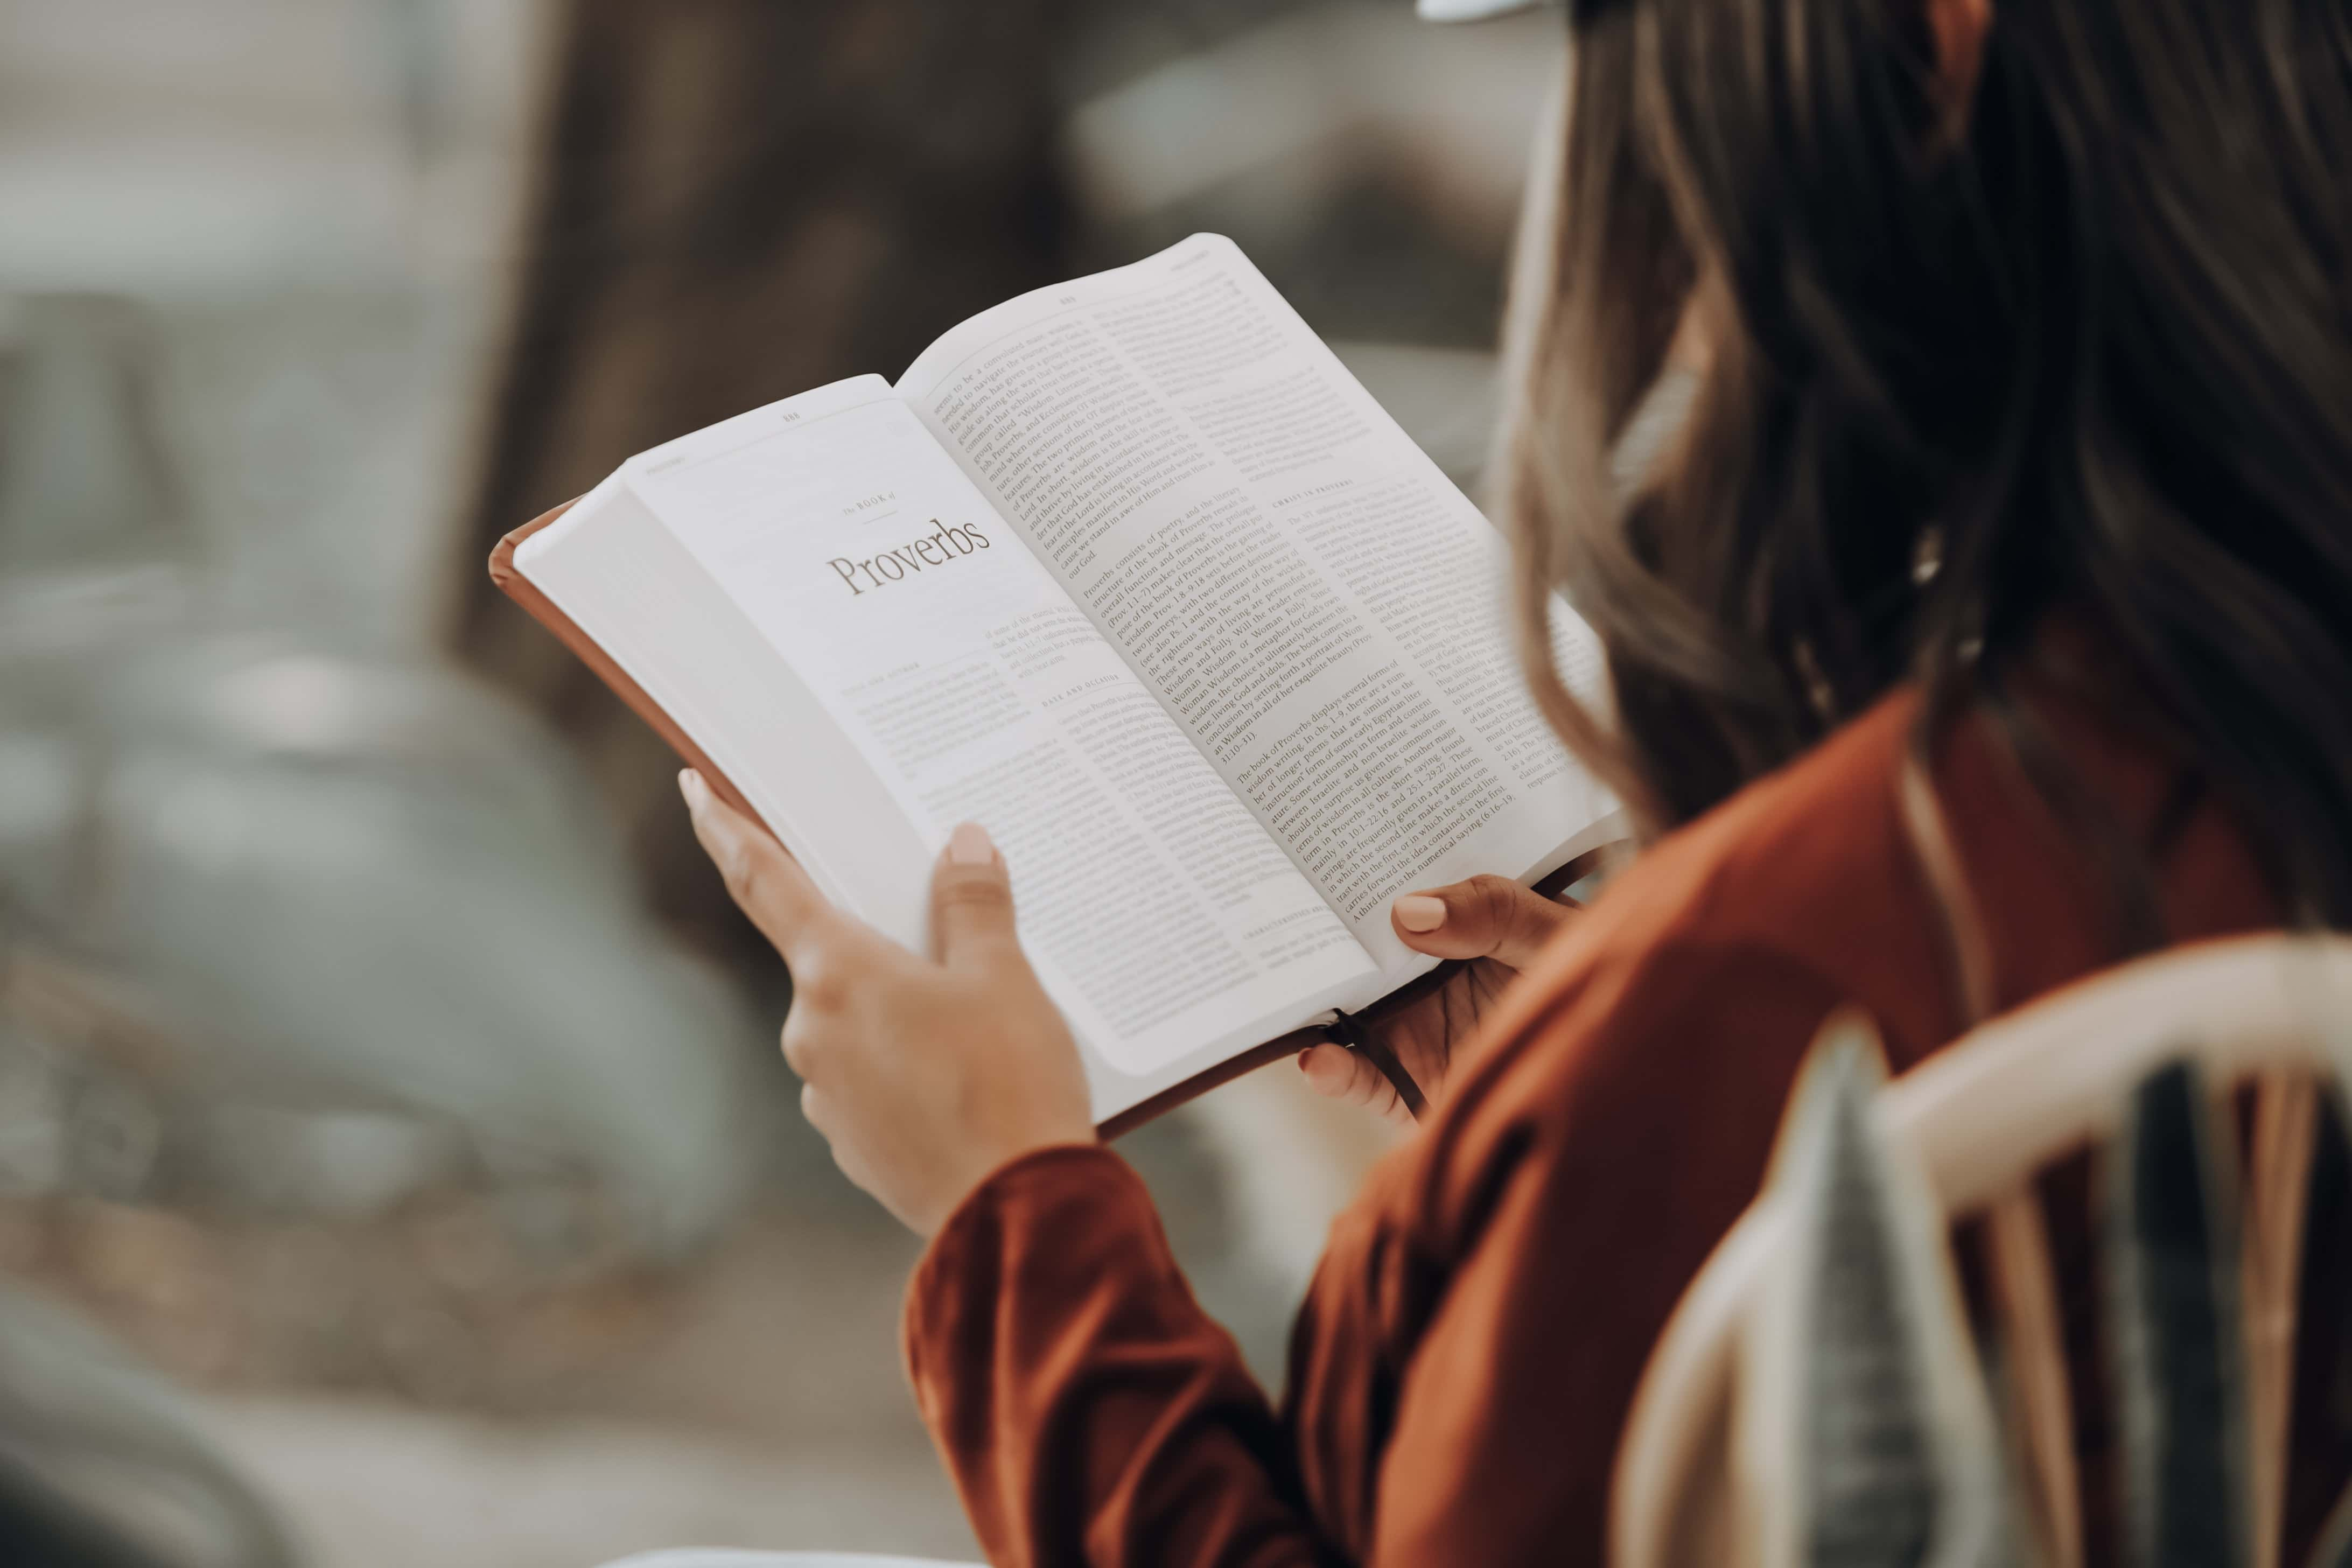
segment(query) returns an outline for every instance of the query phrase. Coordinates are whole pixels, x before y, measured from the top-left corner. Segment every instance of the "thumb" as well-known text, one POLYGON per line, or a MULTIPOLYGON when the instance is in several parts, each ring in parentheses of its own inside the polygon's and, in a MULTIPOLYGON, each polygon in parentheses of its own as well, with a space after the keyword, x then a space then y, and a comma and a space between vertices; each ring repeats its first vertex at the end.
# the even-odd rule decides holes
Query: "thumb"
POLYGON ((1574 906, 1560 904, 1499 875, 1483 875, 1444 888, 1401 896, 1391 906, 1391 925, 1400 939, 1415 951, 1448 959, 1491 958, 1514 970, 1526 967, 1551 935, 1573 916, 1574 906))
POLYGON ((1019 953, 1007 865, 986 832, 978 823, 964 822, 954 828, 935 868, 931 906, 931 947, 934 959, 952 966, 986 966, 1019 953))

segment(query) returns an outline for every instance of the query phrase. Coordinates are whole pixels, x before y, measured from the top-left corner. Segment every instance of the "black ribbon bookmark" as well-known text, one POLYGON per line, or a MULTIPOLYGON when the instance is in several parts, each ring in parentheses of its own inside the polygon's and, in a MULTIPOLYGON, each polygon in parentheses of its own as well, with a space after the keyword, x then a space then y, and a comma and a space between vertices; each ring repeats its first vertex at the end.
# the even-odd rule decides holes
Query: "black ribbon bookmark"
POLYGON ((1344 1011, 1336 1011, 1330 1032, 1337 1042, 1370 1060, 1391 1086, 1414 1121, 1423 1120, 1427 1109, 1427 1100, 1416 1082, 1383 1040, 1364 1026, 1359 1018, 1344 1011))

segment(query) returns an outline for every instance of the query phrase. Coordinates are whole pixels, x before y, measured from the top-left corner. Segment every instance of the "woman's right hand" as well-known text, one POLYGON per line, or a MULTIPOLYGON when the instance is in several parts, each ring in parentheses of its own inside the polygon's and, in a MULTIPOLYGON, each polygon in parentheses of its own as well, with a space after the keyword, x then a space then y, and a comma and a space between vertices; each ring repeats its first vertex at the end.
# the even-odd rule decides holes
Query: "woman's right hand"
MULTIPOLYGON (((1433 1107, 1440 1101, 1454 1047, 1473 1030, 1513 977, 1578 910, 1573 903, 1554 901, 1504 877, 1480 876, 1447 887, 1402 895, 1391 904, 1391 929, 1409 948, 1441 958, 1470 961, 1438 987, 1369 1026, 1381 1035, 1433 1107)), ((1297 1059, 1310 1086, 1325 1096, 1370 1106, 1387 1118, 1408 1125, 1413 1120, 1392 1087, 1368 1058, 1335 1043, 1308 1047, 1297 1059)))

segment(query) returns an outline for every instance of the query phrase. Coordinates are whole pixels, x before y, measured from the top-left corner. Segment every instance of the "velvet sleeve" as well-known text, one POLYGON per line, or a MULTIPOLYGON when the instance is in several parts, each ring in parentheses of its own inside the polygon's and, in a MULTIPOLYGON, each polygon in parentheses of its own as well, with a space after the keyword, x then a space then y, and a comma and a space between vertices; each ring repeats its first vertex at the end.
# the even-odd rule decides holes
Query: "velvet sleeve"
POLYGON ((1033 1154, 992 1176, 944 1228, 917 1272, 907 1322, 910 1368, 920 1404, 992 1563, 1024 1564, 1444 1564, 1601 1563, 1614 1443, 1652 1341, 1709 1247, 1756 1190, 1784 1092, 1815 1026, 1838 998, 1819 974, 1769 952, 1671 942, 1648 947, 1633 964, 1584 965, 1505 1014, 1437 1118, 1388 1158, 1334 1229, 1293 1336, 1287 1416, 1278 1416, 1180 1276, 1142 1182, 1108 1150, 1075 1147, 1033 1154))
POLYGON ((1526 1563, 1601 1564, 1616 1442, 1651 1347, 1690 1278, 1757 1189, 1788 1082, 1820 1019, 1838 999, 1819 976, 1771 955, 1670 944, 1644 953, 1632 974, 1612 964, 1580 969, 1501 1032, 1451 1081, 1444 1112, 1375 1174, 1362 1208, 1341 1220, 1293 1348, 1294 1439, 1316 1511, 1367 1563, 1490 1568, 1526 1563))
POLYGON ((1131 1169, 1107 1148, 1071 1146, 1034 1152, 997 1172, 967 1199, 931 1243, 910 1284, 904 1326, 908 1371, 920 1408, 992 1563, 1026 1565, 1293 1565, 1338 1561, 1308 1524, 1287 1436, 1228 1334, 1200 1309, 1176 1265, 1146 1187, 1131 1169))

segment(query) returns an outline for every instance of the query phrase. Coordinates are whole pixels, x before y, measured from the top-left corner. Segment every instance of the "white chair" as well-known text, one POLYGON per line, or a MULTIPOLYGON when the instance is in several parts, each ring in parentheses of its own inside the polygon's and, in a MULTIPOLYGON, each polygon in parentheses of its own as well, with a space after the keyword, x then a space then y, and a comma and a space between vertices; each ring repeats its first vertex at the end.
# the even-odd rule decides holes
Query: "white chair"
MULTIPOLYGON (((2240 1204, 2252 1557, 2256 1568, 2276 1565, 2305 1192, 2321 1081, 2342 1070, 2352 1018, 2352 939, 2273 936, 2218 941, 2118 967, 1987 1024, 1878 1091, 1872 1106, 1883 1144, 1915 1156, 1929 1206, 1948 1221, 1982 1215, 2013 1409, 2009 1425, 2031 1516, 2052 1568, 2079 1568, 2080 1508, 2054 1277, 2032 1181, 2042 1167, 2112 1131, 2136 1088, 2168 1063, 2191 1058, 2208 1086, 2254 1088, 2252 1149, 2240 1204)), ((1743 1406, 1744 1342, 1800 1217, 1769 1190, 1728 1233, 1688 1289, 1652 1353, 1621 1442, 1611 1510, 1613 1568, 1715 1567, 1758 1560, 1752 1523, 1771 1507, 1751 1495, 1757 1468, 1739 1458, 1755 1417, 1743 1406)))

